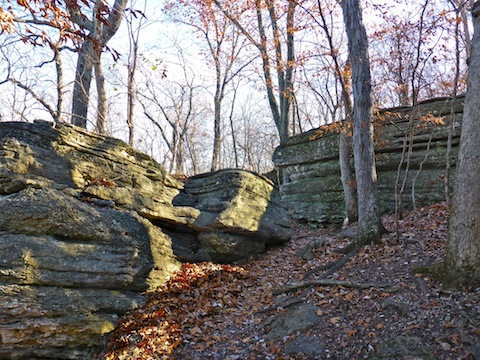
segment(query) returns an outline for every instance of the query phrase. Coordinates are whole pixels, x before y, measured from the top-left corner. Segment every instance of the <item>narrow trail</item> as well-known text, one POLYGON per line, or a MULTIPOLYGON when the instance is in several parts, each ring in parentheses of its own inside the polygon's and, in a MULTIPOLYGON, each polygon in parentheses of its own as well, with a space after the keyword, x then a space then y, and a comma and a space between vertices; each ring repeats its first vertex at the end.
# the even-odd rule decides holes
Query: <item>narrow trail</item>
MULTIPOLYGON (((444 256, 447 232, 447 211, 443 203, 406 214, 401 223, 401 239, 397 242, 393 233, 385 235, 381 246, 365 246, 337 272, 320 281, 321 272, 308 278, 309 284, 299 285, 308 271, 342 258, 335 250, 347 244, 350 240, 335 237, 332 229, 315 230, 302 226, 297 226, 293 240, 285 246, 271 249, 265 254, 234 265, 188 264, 162 288, 148 294, 148 301, 141 307, 121 320, 110 339, 107 352, 100 359, 325 359, 411 358, 415 356, 427 359, 474 359, 473 353, 480 350, 480 289, 475 292, 451 292, 443 290, 440 283, 415 273, 416 267, 440 262, 444 256), (288 333, 289 329, 279 329, 282 317, 287 317, 300 306, 310 306, 315 308, 315 321, 304 330, 288 333), (304 248, 321 237, 322 245, 311 247, 312 258, 305 261, 304 248), (286 335, 280 338, 270 335, 286 330, 286 335)), ((393 230, 394 222, 392 215, 383 218, 387 230, 393 230)))

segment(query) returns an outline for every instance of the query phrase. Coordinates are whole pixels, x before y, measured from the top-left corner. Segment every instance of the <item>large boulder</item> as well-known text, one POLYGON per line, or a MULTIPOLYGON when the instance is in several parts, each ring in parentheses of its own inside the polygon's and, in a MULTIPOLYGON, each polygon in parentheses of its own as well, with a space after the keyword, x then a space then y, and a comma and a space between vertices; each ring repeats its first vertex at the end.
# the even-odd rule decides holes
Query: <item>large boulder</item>
POLYGON ((133 149, 122 141, 94 134, 71 125, 38 122, 34 123, 0 123, 0 276, 0 359, 90 359, 101 346, 106 334, 114 328, 119 316, 136 307, 143 301, 141 293, 165 282, 180 265, 179 260, 202 260, 233 261, 264 250, 270 244, 279 244, 289 239, 290 225, 285 210, 276 202, 273 183, 259 175, 241 171, 226 171, 192 178, 186 185, 172 177, 153 159, 133 149))
POLYGON ((55 130, 48 124, 0 123, 0 252, 2 256, 0 266, 0 359, 32 359, 41 358, 80 359, 93 358, 107 333, 113 330, 119 317, 127 311, 136 308, 142 300, 141 292, 161 284, 180 266, 173 253, 170 237, 131 209, 118 207, 114 198, 108 201, 95 197, 87 192, 89 186, 101 186, 114 189, 114 180, 126 188, 135 181, 138 186, 137 201, 141 202, 149 190, 157 196, 158 201, 170 201, 179 191, 180 186, 152 161, 143 155, 135 152, 119 141, 94 135, 70 126, 62 125, 55 130), (124 178, 117 178, 122 171, 124 178))
POLYGON ((16 193, 0 196, 0 252, 2 256, 0 266, 0 358, 53 358, 78 359, 92 358, 104 335, 113 329, 120 315, 138 306, 142 299, 140 292, 163 283, 171 273, 179 267, 172 251, 170 238, 144 219, 132 212, 99 207, 80 201, 71 195, 68 190, 27 188, 16 193))
POLYGON ((113 201, 117 206, 136 211, 145 208, 157 210, 162 207, 167 208, 166 213, 175 216, 171 200, 181 192, 183 184, 166 173, 164 169, 150 157, 133 149, 122 141, 116 139, 94 134, 80 128, 66 124, 58 124, 55 129, 48 122, 38 122, 33 124, 25 123, 0 123, 0 156, 1 160, 0 175, 0 192, 11 192, 38 183, 41 187, 51 182, 80 190, 83 196, 113 201))
POLYGON ((195 220, 183 231, 177 227, 184 241, 174 241, 174 248, 178 256, 190 261, 196 261, 209 260, 227 262, 243 258, 251 254, 261 253, 270 245, 279 245, 289 240, 291 236, 291 221, 284 207, 280 204, 278 193, 272 181, 265 177, 249 171, 230 169, 194 176, 187 180, 184 191, 174 201, 174 205, 185 206, 192 206, 200 211, 195 220), (196 229, 195 235, 191 233, 190 229, 196 229))
POLYGON ((36 285, 139 291, 145 291, 150 285, 156 286, 165 282, 173 270, 178 270, 178 265, 173 255, 170 239, 151 223, 132 212, 98 207, 79 201, 64 191, 53 189, 39 189, 29 188, 16 193, 0 197, 0 247, 3 256, 0 271, 0 281, 22 285, 36 285))

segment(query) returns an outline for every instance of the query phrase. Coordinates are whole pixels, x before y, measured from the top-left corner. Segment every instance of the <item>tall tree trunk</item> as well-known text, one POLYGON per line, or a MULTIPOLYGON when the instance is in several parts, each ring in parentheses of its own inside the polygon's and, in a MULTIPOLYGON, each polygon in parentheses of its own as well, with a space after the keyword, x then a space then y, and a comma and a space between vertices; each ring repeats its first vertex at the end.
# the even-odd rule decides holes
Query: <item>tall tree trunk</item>
POLYGON ((339 150, 339 159, 341 175, 341 179, 344 193, 346 223, 355 222, 358 220, 358 209, 356 189, 354 185, 355 181, 350 163, 351 137, 342 129, 340 133, 339 150))
MULTIPOLYGON (((334 45, 332 34, 330 33, 320 0, 317 0, 318 10, 322 22, 321 26, 325 33, 330 49, 330 55, 334 63, 336 76, 341 86, 341 91, 345 113, 345 122, 344 127, 341 131, 339 145, 339 159, 342 185, 344 193, 345 210, 346 222, 354 222, 358 220, 358 205, 356 191, 356 187, 353 170, 350 161, 350 156, 352 145, 352 140, 349 135, 350 131, 349 128, 352 124, 353 105, 351 98, 351 88, 349 80, 345 75, 346 72, 339 63, 338 52, 334 45)), ((351 65, 349 60, 346 65, 347 70, 351 65)))
POLYGON ((172 159, 169 168, 169 173, 171 173, 175 170, 176 172, 176 167, 178 163, 177 158, 179 152, 178 149, 179 144, 178 139, 178 127, 176 126, 172 129, 173 131, 171 143, 171 149, 172 159))
POLYGON ((127 91, 128 95, 127 104, 127 124, 129 132, 128 142, 130 146, 134 146, 134 117, 135 95, 135 86, 134 81, 136 66, 136 54, 135 56, 133 64, 129 64, 128 69, 128 74, 127 91))
POLYGON ((267 0, 266 3, 269 11, 270 19, 272 26, 272 36, 275 46, 275 54, 279 92, 280 119, 279 117, 277 127, 278 128, 281 142, 282 143, 290 136, 289 125, 289 116, 293 93, 293 65, 295 61, 294 50, 294 17, 296 4, 296 0, 289 0, 286 22, 287 32, 287 39, 286 43, 287 51, 287 57, 286 61, 283 60, 282 51, 282 41, 277 21, 277 17, 275 0, 267 0))
POLYGON ((284 104, 282 114, 282 128, 285 131, 284 136, 286 138, 290 137, 289 122, 290 105, 292 104, 294 96, 293 83, 293 73, 296 60, 295 55, 294 41, 295 17, 294 19, 297 2, 297 0, 289 0, 286 22, 287 42, 286 40, 287 54, 287 58, 285 64, 286 71, 285 72, 285 86, 282 93, 280 96, 284 104))
POLYGON ((255 0, 252 4, 252 10, 256 12, 257 26, 259 34, 258 40, 240 23, 238 18, 235 17, 224 8, 219 0, 212 0, 216 5, 224 14, 259 51, 262 62, 262 69, 267 92, 267 97, 272 115, 274 121, 279 134, 280 144, 285 143, 289 136, 289 108, 293 91, 293 70, 295 65, 294 48, 294 35, 295 31, 294 18, 297 2, 296 0, 289 0, 286 19, 286 38, 287 56, 285 60, 283 58, 281 45, 284 40, 279 31, 277 20, 278 16, 275 7, 275 0, 266 0, 265 4, 269 12, 270 21, 272 25, 273 37, 271 40, 275 47, 275 58, 276 62, 275 66, 271 65, 268 37, 266 33, 266 28, 263 17, 265 8, 262 0, 255 0), (275 86, 272 75, 272 68, 277 72, 278 87, 275 86))
POLYGON ((214 138, 212 159, 211 168, 211 172, 215 171, 219 169, 220 156, 221 146, 221 106, 223 98, 223 91, 224 87, 222 85, 222 75, 220 61, 217 56, 215 59, 216 73, 216 90, 214 98, 214 138))
POLYGON ((461 9, 461 16, 460 16, 462 21, 464 32, 465 45, 466 57, 468 59, 470 58, 472 45, 472 40, 470 34, 469 26, 469 22, 467 14, 467 8, 470 4, 473 8, 473 0, 465 0, 463 1, 459 0, 455 0, 453 1, 456 6, 461 9))
MULTIPOLYGON (((129 39, 129 49, 127 71, 127 124, 129 132, 128 142, 130 146, 134 146, 134 137, 135 133, 134 122, 134 113, 137 94, 136 93, 135 75, 137 68, 139 45, 139 38, 143 23, 144 17, 141 16, 139 20, 138 25, 134 30, 133 25, 133 18, 136 17, 133 12, 130 12, 130 16, 127 20, 129 39)), ((144 0, 143 7, 143 13, 145 11, 147 0, 144 0)))
POLYGON ((360 244, 380 242, 383 228, 379 208, 378 199, 377 178, 375 164, 375 156, 373 144, 373 126, 371 118, 371 86, 370 63, 368 53, 368 43, 366 31, 362 21, 362 15, 359 0, 342 0, 342 7, 348 42, 349 55, 352 62, 352 86, 354 103, 353 108, 353 117, 354 133, 353 137, 354 155, 358 202, 358 228, 357 243, 360 244))
MULTIPOLYGON (((90 29, 90 33, 81 46, 78 57, 74 84, 72 108, 72 124, 86 128, 88 116, 88 109, 92 74, 96 61, 100 58, 102 50, 118 29, 122 20, 124 11, 128 0, 116 0, 106 20, 103 19, 104 4, 102 0, 96 0, 91 21, 83 17, 75 16, 75 12, 71 12, 72 16, 72 20, 86 28, 90 29)), ((68 11, 74 11, 72 6, 68 11)), ((67 5, 71 2, 67 0, 67 5)))
POLYGON ((76 73, 73 91, 72 112, 72 124, 85 128, 87 125, 87 120, 90 89, 93 69, 93 60, 92 56, 93 50, 93 45, 90 40, 86 39, 83 43, 80 49, 77 62, 76 73))
POLYGON ((95 63, 95 74, 97 94, 97 113, 96 126, 95 130, 100 134, 104 134, 107 114, 107 98, 105 84, 105 78, 100 58, 95 63))
POLYGON ((234 108, 236 100, 239 83, 237 86, 233 86, 233 97, 230 111, 229 120, 232 138, 232 142, 234 153, 235 168, 239 168, 239 161, 238 156, 237 143, 234 125, 234 108))
MULTIPOLYGON (((282 144, 288 139, 288 129, 282 121, 282 115, 276 98, 274 92, 274 85, 271 73, 271 67, 268 49, 268 42, 263 21, 263 10, 261 5, 261 1, 257 0, 255 3, 258 28, 261 41, 257 42, 250 37, 252 43, 257 46, 260 52, 262 60, 262 68, 267 92, 267 96, 272 114, 272 116, 278 131, 280 140, 280 144, 282 144)), ((245 30, 241 32, 245 34, 245 30)))
MULTIPOLYGON (((452 148, 452 141, 456 118, 455 110, 460 74, 460 60, 461 56, 460 51, 460 23, 459 25, 460 16, 466 16, 465 6, 458 4, 458 1, 452 0, 450 2, 454 8, 456 13, 455 33, 454 37, 455 41, 455 74, 453 86, 454 86, 452 94, 452 102, 450 114, 449 130, 448 131, 446 155, 445 182, 445 198, 447 206, 449 209, 452 203, 451 184, 451 166, 452 158, 451 154, 452 148)), ((468 58, 470 53, 470 48, 466 51, 468 58)))
POLYGON ((448 285, 453 286, 464 285, 475 288, 480 286, 480 155, 480 38, 480 2, 477 1, 473 6, 472 13, 474 28, 474 34, 472 45, 462 127, 456 180, 452 204, 452 211, 450 219, 448 249, 445 264, 446 281, 448 285))
POLYGON ((54 118, 54 122, 57 123, 62 121, 63 109, 64 94, 63 81, 63 67, 61 55, 59 48, 60 42, 58 42, 54 48, 54 57, 56 69, 57 83, 57 95, 56 114, 54 118))

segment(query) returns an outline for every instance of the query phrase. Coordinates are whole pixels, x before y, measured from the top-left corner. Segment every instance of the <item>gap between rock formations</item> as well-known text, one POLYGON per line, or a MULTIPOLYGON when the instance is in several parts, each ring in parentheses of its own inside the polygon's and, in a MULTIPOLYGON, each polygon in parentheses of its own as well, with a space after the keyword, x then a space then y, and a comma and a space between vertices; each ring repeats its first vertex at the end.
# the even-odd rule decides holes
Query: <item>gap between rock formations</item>
MULTIPOLYGON (((469 292, 451 292, 443 290, 441 284, 430 278, 416 273, 416 268, 440 262, 444 256, 447 234, 447 209, 443 203, 407 213, 401 223, 401 239, 397 241, 394 234, 385 234, 382 246, 365 246, 340 269, 326 279, 319 280, 321 273, 313 275, 307 283, 301 281, 308 271, 342 258, 335 250, 347 244, 349 240, 336 237, 333 229, 316 230, 297 225, 292 242, 231 266, 208 263, 186 264, 164 286, 148 294, 148 302, 122 319, 110 338, 106 352, 99 357, 104 360, 123 359, 397 359, 478 359, 480 355, 480 290, 469 292), (314 257, 301 257, 308 245, 314 257), (312 247, 311 243, 321 238, 321 245, 312 247)), ((394 230, 394 216, 386 216, 383 221, 388 230, 394 230)))

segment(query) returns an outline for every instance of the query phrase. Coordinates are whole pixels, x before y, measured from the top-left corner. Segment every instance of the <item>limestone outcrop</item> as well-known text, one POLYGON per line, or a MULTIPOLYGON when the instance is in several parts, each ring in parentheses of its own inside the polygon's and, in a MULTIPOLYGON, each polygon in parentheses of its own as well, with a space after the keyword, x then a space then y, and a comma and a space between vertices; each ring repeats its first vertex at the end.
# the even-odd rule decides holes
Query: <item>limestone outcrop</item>
MULTIPOLYGON (((392 213, 395 208, 395 189, 404 186, 402 201, 403 209, 412 208, 414 202, 418 206, 444 201, 445 197, 444 184, 448 130, 452 108, 455 115, 455 123, 452 141, 452 166, 454 170, 458 148, 461 122, 463 113, 463 97, 458 97, 453 105, 451 98, 434 99, 420 103, 415 109, 407 107, 389 109, 381 111, 375 123, 376 162, 382 213, 392 213), (411 117, 414 121, 409 123, 411 117)), ((324 127, 291 137, 284 145, 276 149, 273 160, 278 170, 282 172, 288 180, 281 187, 282 203, 290 209, 294 218, 318 226, 342 222, 344 218, 343 190, 340 178, 340 169, 338 155, 339 134, 324 127)))
POLYGON ((179 241, 174 241, 174 247, 178 256, 182 255, 187 261, 196 261, 209 260, 228 262, 253 254, 263 252, 267 246, 281 244, 289 240, 291 236, 291 223, 290 218, 282 205, 272 182, 263 176, 251 172, 231 169, 190 177, 185 184, 184 192, 174 200, 174 205, 183 206, 192 206, 200 211, 199 215, 188 227, 195 229, 196 233, 192 239, 191 231, 184 231, 176 225, 177 233, 183 233, 183 244, 179 241))
POLYGON ((163 283, 180 265, 180 260, 202 260, 233 261, 264 250, 267 245, 281 243, 289 239, 290 225, 286 211, 275 202, 274 186, 269 180, 253 173, 231 170, 193 178, 184 184, 169 175, 151 158, 131 148, 122 141, 93 134, 69 124, 31 123, 0 123, 0 301, 0 359, 92 359, 107 334, 113 329, 120 315, 138 306, 142 299, 142 292, 163 283))

